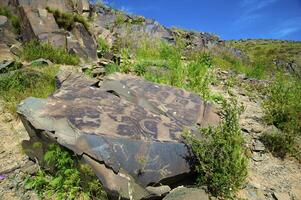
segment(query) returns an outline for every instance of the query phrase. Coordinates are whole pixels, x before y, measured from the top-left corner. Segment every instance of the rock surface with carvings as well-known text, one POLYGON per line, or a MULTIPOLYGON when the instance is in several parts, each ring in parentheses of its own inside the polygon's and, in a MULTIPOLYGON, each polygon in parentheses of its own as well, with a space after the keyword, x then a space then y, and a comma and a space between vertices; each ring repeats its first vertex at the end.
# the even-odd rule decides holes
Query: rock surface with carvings
MULTIPOLYGON (((156 190, 148 190, 146 186, 156 186, 174 184, 190 175, 193 162, 193 155, 183 141, 181 136, 185 128, 193 129, 194 123, 202 126, 218 124, 219 120, 216 109, 209 104, 203 102, 197 94, 190 93, 180 89, 164 85, 160 85, 149 82, 137 77, 117 73, 107 77, 102 83, 97 81, 69 71, 62 71, 57 77, 57 84, 59 88, 53 95, 46 99, 28 98, 19 105, 18 112, 28 132, 31 139, 23 142, 23 147, 29 150, 36 141, 55 142, 73 151, 77 154, 83 156, 84 160, 90 165, 103 184, 109 195, 116 198, 120 196, 125 199, 134 199, 151 198, 158 195, 156 190)), ((29 157, 42 158, 43 152, 33 151, 26 151, 29 157)))

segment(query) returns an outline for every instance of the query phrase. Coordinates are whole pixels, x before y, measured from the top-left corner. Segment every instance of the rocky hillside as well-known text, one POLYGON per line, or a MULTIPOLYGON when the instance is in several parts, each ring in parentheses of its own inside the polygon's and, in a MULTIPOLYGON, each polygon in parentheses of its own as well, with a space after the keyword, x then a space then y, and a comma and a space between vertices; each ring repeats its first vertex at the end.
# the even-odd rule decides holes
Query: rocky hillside
POLYGON ((214 34, 165 27, 153 20, 119 11, 102 4, 91 4, 86 0, 0 0, 0 195, 0 199, 124 199, 132 200, 149 199, 179 200, 222 199, 301 200, 301 134, 301 119, 300 42, 268 40, 252 40, 224 41, 214 34))
POLYGON ((250 39, 248 40, 226 41, 226 46, 233 47, 238 49, 245 53, 248 57, 248 61, 253 65, 262 65, 264 69, 263 70, 270 74, 280 69, 281 70, 301 76, 301 42, 295 41, 270 40, 254 40, 250 39))

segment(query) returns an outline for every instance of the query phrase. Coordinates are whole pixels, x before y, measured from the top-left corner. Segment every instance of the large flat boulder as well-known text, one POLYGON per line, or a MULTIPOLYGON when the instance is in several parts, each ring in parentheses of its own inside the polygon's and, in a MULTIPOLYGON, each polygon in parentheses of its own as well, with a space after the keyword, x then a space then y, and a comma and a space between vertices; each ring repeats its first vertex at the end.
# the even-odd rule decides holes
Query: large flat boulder
MULTIPOLYGON (((183 141, 182 134, 184 130, 194 128, 196 124, 205 126, 209 124, 213 125, 219 123, 219 118, 214 108, 200 99, 199 95, 176 88, 164 85, 155 84, 134 76, 119 74, 113 74, 100 83, 96 80, 87 78, 69 71, 64 71, 57 76, 57 85, 59 89, 52 95, 46 99, 28 98, 19 105, 18 112, 32 140, 23 142, 23 147, 28 148, 37 141, 50 142, 55 142, 71 150, 82 157, 92 168, 104 186, 109 195, 113 198, 132 199, 149 199, 159 195, 147 189, 147 186, 154 186, 174 184, 188 177, 191 173, 193 156, 190 150, 183 141)), ((40 156, 44 152, 32 151, 27 151, 30 157, 40 156)))

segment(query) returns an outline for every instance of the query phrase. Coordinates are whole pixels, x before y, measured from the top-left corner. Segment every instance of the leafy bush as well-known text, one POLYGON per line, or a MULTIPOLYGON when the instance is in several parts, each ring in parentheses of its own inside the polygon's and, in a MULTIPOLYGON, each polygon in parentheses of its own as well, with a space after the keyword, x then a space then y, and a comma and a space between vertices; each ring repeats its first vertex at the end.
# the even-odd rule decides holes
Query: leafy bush
POLYGON ((206 184, 213 195, 228 198, 234 197, 236 192, 241 187, 245 180, 247 175, 247 160, 245 156, 245 150, 243 146, 243 139, 241 135, 240 127, 238 122, 238 118, 242 108, 237 106, 237 102, 233 100, 229 102, 223 101, 223 120, 219 126, 206 128, 200 130, 204 137, 204 139, 200 140, 188 133, 183 134, 186 141, 191 147, 196 157, 196 172, 198 173, 197 180, 197 184, 201 186, 206 184))
POLYGON ((10 10, 6 7, 0 6, 0 15, 6 16, 11 22, 13 26, 16 33, 19 34, 20 32, 20 20, 18 16, 12 14, 10 10))
POLYGON ((89 166, 82 164, 78 162, 76 157, 66 150, 63 149, 57 145, 53 144, 49 145, 49 149, 44 156, 44 160, 51 169, 49 170, 39 171, 36 176, 29 178, 26 182, 26 189, 33 189, 43 198, 50 197, 56 199, 98 199, 103 200, 107 199, 106 194, 103 189, 102 186, 98 180, 95 175, 91 170, 89 166))
POLYGON ((261 139, 267 144, 271 151, 283 157, 288 153, 295 155, 295 151, 296 143, 297 138, 301 136, 301 106, 300 102, 301 96, 301 84, 300 79, 291 76, 280 74, 278 74, 276 80, 272 82, 269 86, 267 90, 266 99, 264 103, 265 114, 265 118, 268 123, 274 125, 282 131, 282 135, 277 134, 273 133, 271 135, 267 134, 261 139), (281 141, 281 145, 278 143, 281 141))
POLYGON ((110 50, 109 44, 106 42, 106 40, 101 37, 98 37, 97 41, 98 49, 99 53, 100 53, 99 57, 100 57, 102 56, 110 50))
POLYGON ((121 25, 125 23, 127 19, 124 13, 117 12, 116 18, 114 22, 114 24, 118 26, 119 25, 121 25))
POLYGON ((53 14, 56 21, 59 26, 60 27, 65 29, 66 30, 71 31, 74 26, 75 22, 77 22, 83 24, 86 29, 89 30, 89 24, 87 20, 82 16, 76 13, 69 13, 61 12, 60 10, 47 7, 47 11, 53 14))
POLYGON ((65 49, 61 48, 56 48, 49 44, 45 43, 41 43, 37 40, 33 40, 25 44, 22 53, 21 57, 26 60, 30 61, 35 60, 41 58, 47 59, 55 63, 60 64, 65 64, 76 65, 80 62, 78 56, 71 54, 68 53, 65 49))
POLYGON ((16 115, 16 107, 20 102, 22 100, 30 96, 44 98, 55 91, 55 80, 54 78, 58 70, 58 68, 54 66, 48 66, 44 67, 30 67, 23 70, 20 70, 0 75, 0 96, 5 102, 5 108, 9 111, 14 115, 16 115))

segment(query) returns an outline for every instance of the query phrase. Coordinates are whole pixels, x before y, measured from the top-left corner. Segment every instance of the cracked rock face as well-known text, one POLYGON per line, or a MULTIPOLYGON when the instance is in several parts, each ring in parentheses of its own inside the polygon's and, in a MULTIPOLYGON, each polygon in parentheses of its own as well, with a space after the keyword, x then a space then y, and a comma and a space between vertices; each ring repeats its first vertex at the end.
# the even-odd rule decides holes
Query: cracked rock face
MULTIPOLYGON (((19 105, 18 112, 32 140, 23 142, 23 147, 28 148, 34 142, 40 140, 47 142, 55 142, 71 150, 82 157, 92 168, 104 186, 108 194, 113 198, 134 199, 151 198, 157 195, 146 189, 147 186, 155 186, 161 184, 174 184, 188 176, 191 171, 193 156, 188 148, 183 142, 181 135, 185 129, 192 129, 196 123, 202 126, 218 124, 219 118, 214 108, 202 101, 198 95, 173 87, 155 84, 134 76, 119 74, 114 74, 106 78, 103 82, 99 83, 97 81, 69 71, 63 71, 57 77, 57 84, 59 88, 55 93, 46 99, 28 98, 19 105)), ((38 155, 28 155, 33 157, 38 155)))

